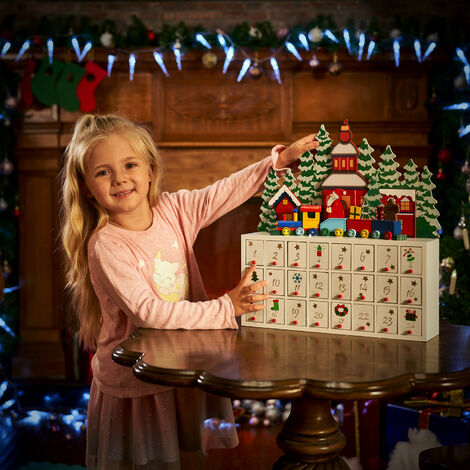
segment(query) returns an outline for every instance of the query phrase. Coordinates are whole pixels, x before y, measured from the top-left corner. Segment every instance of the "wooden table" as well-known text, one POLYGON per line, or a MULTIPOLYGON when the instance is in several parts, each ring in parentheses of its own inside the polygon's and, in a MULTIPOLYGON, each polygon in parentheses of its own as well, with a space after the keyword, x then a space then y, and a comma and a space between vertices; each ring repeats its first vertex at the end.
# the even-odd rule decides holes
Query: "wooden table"
POLYGON ((338 454, 345 446, 345 440, 330 412, 330 400, 376 399, 402 395, 415 391, 461 388, 470 386, 470 327, 454 326, 442 321, 439 336, 426 343, 313 333, 307 333, 245 327, 240 330, 163 330, 141 329, 113 350, 113 359, 120 364, 133 367, 134 374, 143 381, 174 386, 197 386, 206 391, 236 398, 287 398, 292 400, 292 410, 276 441, 285 454, 275 463, 273 469, 348 469, 347 465, 338 454))

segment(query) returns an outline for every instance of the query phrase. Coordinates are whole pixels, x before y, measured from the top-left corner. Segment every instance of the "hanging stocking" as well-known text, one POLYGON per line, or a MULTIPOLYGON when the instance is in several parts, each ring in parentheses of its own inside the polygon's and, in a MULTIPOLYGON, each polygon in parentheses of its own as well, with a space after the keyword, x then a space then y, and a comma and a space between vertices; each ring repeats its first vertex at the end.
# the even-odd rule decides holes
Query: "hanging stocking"
POLYGON ((35 61, 31 58, 28 58, 25 63, 23 74, 20 84, 21 98, 26 108, 31 107, 34 101, 33 92, 32 93, 31 83, 34 72, 36 65, 35 61))
POLYGON ((77 95, 80 101, 80 110, 84 112, 90 112, 94 110, 96 106, 96 101, 94 95, 95 89, 106 76, 106 71, 93 62, 88 61, 84 68, 86 72, 79 83, 77 89, 77 95))
POLYGON ((58 103, 58 95, 56 86, 56 82, 64 67, 64 63, 58 60, 53 60, 52 64, 49 63, 49 58, 45 56, 38 70, 35 74, 31 81, 31 88, 36 99, 41 103, 47 106, 50 106, 58 103))
POLYGON ((85 72, 83 68, 76 64, 70 63, 66 63, 57 84, 57 90, 59 98, 59 105, 64 109, 68 111, 77 111, 80 107, 80 102, 77 93, 77 87, 85 72))

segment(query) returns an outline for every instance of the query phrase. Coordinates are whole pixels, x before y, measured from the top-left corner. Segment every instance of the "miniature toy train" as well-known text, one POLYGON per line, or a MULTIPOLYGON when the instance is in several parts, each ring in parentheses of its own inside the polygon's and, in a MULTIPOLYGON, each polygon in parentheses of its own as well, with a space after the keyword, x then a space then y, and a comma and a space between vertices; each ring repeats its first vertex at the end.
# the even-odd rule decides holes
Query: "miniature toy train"
POLYGON ((300 236, 306 234, 314 236, 319 234, 323 236, 334 235, 341 238, 346 232, 346 236, 353 237, 359 236, 362 238, 368 238, 369 236, 375 239, 381 238, 388 239, 394 238, 403 239, 407 236, 401 234, 401 225, 400 221, 390 220, 366 219, 346 218, 328 218, 320 223, 320 217, 322 209, 321 205, 303 205, 292 210, 292 220, 278 220, 276 231, 280 231, 284 235, 289 235, 293 233, 300 236))

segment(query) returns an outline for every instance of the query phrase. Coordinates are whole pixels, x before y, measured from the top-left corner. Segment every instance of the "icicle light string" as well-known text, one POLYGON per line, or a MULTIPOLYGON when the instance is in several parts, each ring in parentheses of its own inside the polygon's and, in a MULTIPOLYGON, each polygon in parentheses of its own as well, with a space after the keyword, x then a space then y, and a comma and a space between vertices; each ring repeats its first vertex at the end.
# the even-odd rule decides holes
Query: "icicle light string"
MULTIPOLYGON (((265 57, 259 58, 257 50, 249 51, 247 47, 237 45, 228 34, 219 28, 215 32, 209 31, 200 31, 193 34, 192 40, 207 51, 219 46, 225 52, 225 59, 223 64, 222 73, 226 73, 237 51, 241 54, 243 61, 236 80, 241 81, 251 67, 255 66, 260 67, 264 66, 268 70, 272 70, 274 78, 281 84, 281 77, 279 63, 276 58, 282 50, 286 50, 300 61, 304 60, 299 49, 307 52, 316 50, 320 46, 309 38, 308 34, 302 31, 292 31, 286 34, 278 47, 274 48, 265 57), (268 68, 264 65, 269 63, 268 68)), ((109 48, 107 58, 107 77, 111 76, 113 66, 121 55, 128 56, 129 66, 129 79, 133 80, 135 69, 139 56, 146 54, 152 54, 156 62, 165 76, 170 76, 164 61, 169 59, 168 52, 173 52, 177 67, 181 71, 183 67, 182 60, 185 50, 188 46, 183 47, 183 38, 177 35, 175 41, 157 47, 147 48, 141 48, 134 50, 109 48)), ((342 29, 342 38, 350 56, 357 54, 357 60, 362 61, 365 47, 367 49, 366 60, 370 59, 376 48, 378 42, 370 39, 368 43, 364 32, 358 34, 353 46, 352 36, 348 29, 342 29)), ((69 45, 75 52, 79 64, 94 47, 88 34, 75 34, 73 35, 58 35, 57 39, 66 38, 69 45)), ((436 41, 422 41, 416 38, 411 42, 417 62, 422 63, 427 59, 437 46, 436 41)), ((343 45, 338 38, 339 35, 330 29, 320 30, 326 45, 333 46, 334 52, 343 45)), ((24 40, 15 58, 15 62, 20 61, 22 57, 36 45, 37 40, 42 35, 34 35, 24 40)), ((467 59, 465 48, 455 47, 455 53, 462 65, 468 87, 470 79, 470 66, 467 59)), ((396 68, 400 66, 401 39, 396 38, 392 43, 392 49, 396 68)), ((53 56, 56 49, 53 38, 49 35, 44 37, 50 65, 53 63, 53 56)), ((12 42, 4 39, 0 43, 0 59, 12 54, 12 42)))

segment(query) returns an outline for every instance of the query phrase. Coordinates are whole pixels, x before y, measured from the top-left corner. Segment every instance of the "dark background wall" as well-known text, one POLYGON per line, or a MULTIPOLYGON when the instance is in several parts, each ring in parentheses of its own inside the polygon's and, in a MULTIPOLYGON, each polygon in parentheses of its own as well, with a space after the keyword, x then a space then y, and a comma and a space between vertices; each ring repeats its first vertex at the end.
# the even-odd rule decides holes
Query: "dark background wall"
POLYGON ((17 14, 16 27, 28 27, 41 16, 73 15, 77 16, 86 15, 99 22, 105 19, 113 19, 123 31, 127 28, 130 18, 134 14, 144 21, 148 29, 159 30, 164 23, 175 24, 181 20, 191 26, 201 24, 209 29, 214 29, 218 27, 228 28, 243 21, 253 22, 271 21, 274 26, 304 24, 318 15, 332 15, 338 27, 345 27, 349 18, 355 18, 357 27, 366 28, 371 17, 377 17, 384 28, 392 28, 397 14, 403 18, 410 15, 418 18, 424 24, 434 16, 444 18, 455 25, 462 24, 469 19, 468 1, 464 0, 445 1, 441 0, 416 1, 398 0, 324 0, 318 1, 306 0, 284 1, 223 1, 219 0, 191 1, 93 1, 86 0, 70 1, 55 1, 31 0, 25 1, 0 2, 0 17, 13 13, 17 14))

